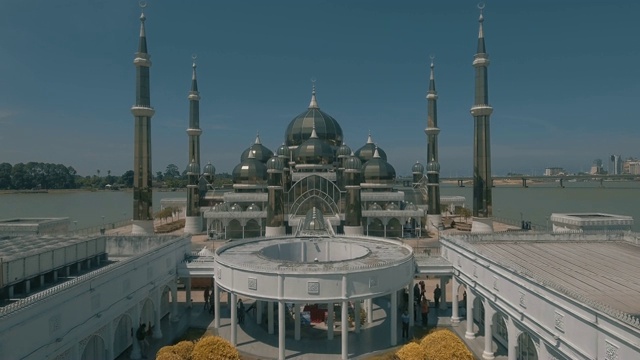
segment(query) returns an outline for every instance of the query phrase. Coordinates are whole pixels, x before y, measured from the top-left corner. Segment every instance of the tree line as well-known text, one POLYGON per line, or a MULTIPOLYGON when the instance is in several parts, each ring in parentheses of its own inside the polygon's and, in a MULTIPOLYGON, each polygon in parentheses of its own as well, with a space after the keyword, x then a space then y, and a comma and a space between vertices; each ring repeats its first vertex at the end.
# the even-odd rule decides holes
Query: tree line
MULTIPOLYGON (((4 162, 0 164, 0 190, 62 189, 104 189, 107 185, 117 188, 128 188, 133 187, 134 174, 133 170, 129 170, 118 176, 112 175, 111 169, 106 171, 106 175, 98 168, 95 174, 86 176, 78 175, 76 170, 71 166, 60 164, 33 162, 12 164, 4 162)), ((180 172, 175 164, 169 164, 164 172, 158 171, 154 177, 154 187, 184 188, 187 184, 186 171, 180 172)), ((223 173, 216 176, 214 187, 220 187, 231 182, 231 174, 223 173)))

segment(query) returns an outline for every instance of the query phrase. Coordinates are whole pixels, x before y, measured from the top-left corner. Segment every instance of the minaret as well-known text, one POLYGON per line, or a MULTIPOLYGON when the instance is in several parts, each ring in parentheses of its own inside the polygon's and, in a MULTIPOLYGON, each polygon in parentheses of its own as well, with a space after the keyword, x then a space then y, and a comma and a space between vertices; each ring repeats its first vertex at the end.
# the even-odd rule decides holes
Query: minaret
POLYGON ((268 194, 267 215, 265 231, 265 237, 278 236, 282 236, 286 234, 285 220, 284 215, 284 198, 283 177, 285 165, 285 159, 276 155, 268 160, 266 165, 267 167, 268 194))
MULTIPOLYGON (((149 76, 151 64, 150 56, 147 52, 147 46, 145 30, 145 16, 142 10, 140 18, 140 30, 138 50, 135 55, 134 62, 136 69, 136 95, 135 104, 131 109, 135 122, 134 145, 134 171, 133 198, 134 196, 132 234, 142 235, 154 233, 152 199, 151 145, 151 119, 155 111, 150 105, 150 89, 149 76)), ((143 3, 142 8, 146 7, 143 3)))
POLYGON ((199 183, 200 155, 200 136, 202 132, 199 126, 199 102, 200 98, 197 83, 195 58, 195 54, 193 57, 191 88, 188 95, 189 105, 189 126, 187 130, 189 145, 189 158, 191 162, 188 168, 193 170, 197 169, 199 171, 191 175, 188 170, 187 201, 187 206, 184 232, 194 234, 202 232, 202 219, 200 214, 199 193, 198 187, 199 183))
POLYGON ((428 110, 427 127, 425 131, 428 140, 427 157, 428 162, 427 167, 427 188, 428 200, 427 223, 427 231, 434 232, 441 228, 441 215, 440 202, 439 179, 438 148, 437 141, 440 130, 437 125, 437 100, 438 96, 435 87, 433 55, 431 58, 429 89, 426 97, 428 102, 428 110))
POLYGON ((362 165, 361 160, 352 153, 351 155, 344 160, 344 179, 346 192, 345 211, 344 234, 356 236, 363 234, 362 219, 361 185, 361 173, 362 165))
POLYGON ((477 51, 473 63, 475 70, 475 102, 471 109, 471 113, 474 118, 474 154, 473 189, 473 215, 472 232, 481 233, 488 233, 493 232, 492 213, 492 187, 490 145, 490 119, 493 109, 489 104, 488 93, 488 73, 489 60, 486 51, 483 30, 483 11, 484 5, 479 5, 480 12, 479 21, 479 31, 477 51))

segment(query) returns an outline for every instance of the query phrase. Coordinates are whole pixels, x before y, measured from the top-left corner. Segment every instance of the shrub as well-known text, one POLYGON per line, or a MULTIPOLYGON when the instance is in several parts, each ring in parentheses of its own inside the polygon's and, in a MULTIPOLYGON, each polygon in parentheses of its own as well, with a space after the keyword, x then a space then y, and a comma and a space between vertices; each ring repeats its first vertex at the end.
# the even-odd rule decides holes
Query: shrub
POLYGON ((424 350, 428 359, 437 360, 441 359, 454 360, 472 360, 474 359, 473 355, 466 346, 454 333, 449 330, 443 329, 436 329, 421 340, 420 345, 424 350))
MULTIPOLYGON (((182 358, 181 356, 174 353, 170 351, 165 351, 163 352, 159 351, 156 355, 156 360, 183 360, 187 358, 182 358)), ((170 348, 167 346, 160 349, 161 350, 165 348, 170 348)))
MULTIPOLYGON (((410 342, 402 347, 399 351, 396 352, 396 357, 400 360, 427 360, 428 358, 426 354, 425 349, 421 347, 418 343, 410 342)), ((441 358, 444 359, 446 358, 441 358)))
POLYGON ((232 346, 229 342, 222 338, 217 336, 205 336, 196 343, 191 354, 191 360, 240 360, 239 354, 236 348, 232 346))

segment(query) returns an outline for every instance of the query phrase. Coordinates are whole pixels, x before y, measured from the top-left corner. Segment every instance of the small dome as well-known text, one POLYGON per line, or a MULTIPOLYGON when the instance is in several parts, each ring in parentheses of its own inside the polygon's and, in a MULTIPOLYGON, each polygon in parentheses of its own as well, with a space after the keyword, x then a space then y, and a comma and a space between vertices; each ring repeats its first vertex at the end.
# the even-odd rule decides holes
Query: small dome
POLYGON ((363 165, 362 170, 363 175, 365 183, 376 184, 393 184, 395 181, 396 173, 394 168, 385 160, 379 156, 377 148, 374 152, 374 157, 363 165))
POLYGON ((382 210, 382 207, 378 204, 374 202, 375 203, 370 204, 368 210, 382 210))
POLYGON ((289 148, 286 144, 283 143, 276 151, 277 156, 284 158, 289 159, 291 152, 289 148))
POLYGON ((439 173, 440 169, 440 166, 438 162, 434 161, 430 161, 427 165, 427 170, 428 174, 429 172, 433 173, 434 172, 439 173))
POLYGON ((318 138, 327 141, 331 146, 338 147, 342 143, 343 137, 343 133, 339 124, 334 118, 320 110, 315 99, 315 90, 314 88, 311 102, 308 109, 297 116, 289 123, 285 133, 285 142, 287 146, 298 146, 311 137, 312 130, 315 128, 318 138))
POLYGON ((242 210, 241 206, 236 203, 234 203, 229 209, 228 211, 233 212, 242 212, 242 210))
POLYGON ((247 207, 246 211, 261 211, 260 207, 254 203, 253 203, 248 207, 247 207))
POLYGON ((421 163, 417 162, 413 165, 412 169, 412 173, 415 173, 424 174, 424 167, 421 163))
POLYGON ((254 185, 263 183, 267 177, 267 169, 265 165, 260 161, 253 157, 253 153, 250 153, 248 158, 237 165, 232 172, 233 184, 247 184, 254 185))
POLYGON ((349 146, 348 147, 345 143, 338 148, 336 152, 336 156, 341 157, 347 157, 351 155, 352 151, 349 146))
POLYGON ((344 166, 345 170, 356 170, 361 171, 362 167, 362 163, 360 159, 354 155, 352 153, 345 161, 345 162, 344 166))
POLYGON ((257 135, 254 143, 242 153, 241 158, 241 162, 248 158, 250 152, 253 152, 255 158, 264 163, 268 160, 274 155, 272 151, 263 145, 262 144, 259 135, 257 135))
MULTIPOLYGON (((355 156, 359 157, 363 163, 364 163, 372 159, 375 151, 376 150, 376 146, 372 139, 371 133, 370 135, 369 133, 367 143, 363 146, 355 151, 355 156)), ((378 147, 377 146, 378 153, 382 159, 387 160, 387 156, 385 151, 378 147)))
POLYGON ((411 202, 410 202, 405 205, 405 210, 418 210, 417 206, 411 202))
POLYGON ((399 206, 395 203, 390 203, 386 206, 386 210, 399 210, 399 206))
POLYGON ((194 174, 199 175, 200 173, 200 168, 198 164, 196 163, 194 159, 192 159, 191 164, 190 162, 186 168, 186 173, 189 174, 194 174))
POLYGON ((275 170, 282 171, 284 168, 284 161, 281 157, 274 156, 268 160, 266 164, 267 170, 275 170))
POLYGON ((298 164, 332 164, 334 159, 334 151, 329 142, 323 140, 318 137, 314 129, 312 129, 312 133, 310 138, 302 143, 294 152, 294 161, 298 164))
POLYGON ((216 170, 214 166, 213 166, 210 161, 208 164, 204 166, 203 173, 205 175, 215 175, 215 170, 216 170))

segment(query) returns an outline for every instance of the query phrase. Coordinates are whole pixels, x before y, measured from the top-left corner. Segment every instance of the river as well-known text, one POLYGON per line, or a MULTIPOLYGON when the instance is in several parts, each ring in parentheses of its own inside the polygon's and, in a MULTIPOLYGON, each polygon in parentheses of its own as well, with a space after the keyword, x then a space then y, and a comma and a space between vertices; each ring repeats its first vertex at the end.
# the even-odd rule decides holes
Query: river
MULTIPOLYGON (((554 212, 599 212, 632 216, 635 222, 632 230, 640 233, 640 182, 605 182, 603 188, 596 182, 565 183, 565 188, 561 188, 557 183, 532 184, 527 189, 520 186, 498 186, 493 189, 493 202, 494 216, 515 221, 526 220, 543 228, 547 225, 550 214, 554 212)), ((77 191, 73 192, 61 192, 14 194, 0 194, 0 219, 20 217, 69 217, 72 222, 71 229, 80 229, 130 219, 132 215, 132 193, 128 191, 77 191)), ((441 195, 460 195, 466 197, 466 206, 471 207, 472 191, 471 185, 461 188, 454 185, 442 184, 441 195)), ((186 191, 170 192, 154 191, 153 196, 154 212, 160 209, 160 200, 164 198, 186 197, 186 191)))

